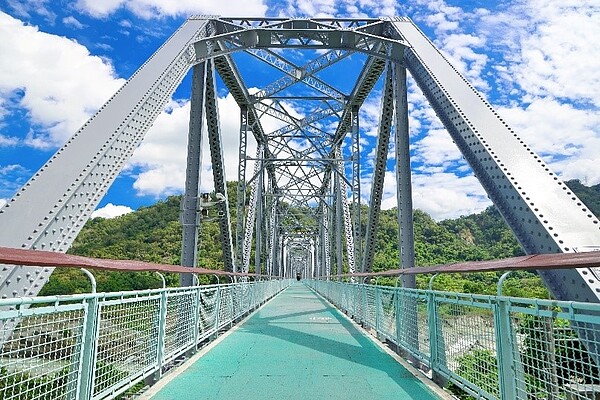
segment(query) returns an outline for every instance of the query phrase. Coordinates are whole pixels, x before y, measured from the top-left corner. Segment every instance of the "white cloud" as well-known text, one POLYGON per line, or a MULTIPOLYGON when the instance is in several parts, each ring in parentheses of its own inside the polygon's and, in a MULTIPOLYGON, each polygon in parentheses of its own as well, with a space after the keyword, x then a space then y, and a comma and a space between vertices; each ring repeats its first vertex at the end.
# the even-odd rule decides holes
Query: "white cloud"
POLYGON ((460 216, 482 211, 491 204, 491 203, 478 180, 472 175, 461 177, 451 173, 445 172, 440 172, 431 174, 421 174, 413 176, 413 197, 414 207, 422 210, 428 213, 434 218, 438 220, 442 219, 455 218, 460 216))
MULTIPOLYGON (((491 203, 482 187, 473 175, 462 176, 442 171, 427 173, 412 173, 412 182, 413 207, 427 213, 436 220, 448 219, 479 212, 488 207, 491 203)), ((385 177, 381 209, 390 209, 397 206, 395 172, 387 171, 385 177)))
POLYGON ((81 11, 98 18, 104 18, 109 16, 121 8, 129 10, 137 16, 145 19, 158 18, 166 16, 187 16, 193 14, 235 16, 254 16, 258 17, 266 15, 267 7, 263 0, 249 0, 242 2, 211 0, 205 0, 201 1, 193 0, 180 0, 176 1, 168 0, 105 0, 101 1, 93 0, 77 0, 76 7, 81 11))
MULTIPOLYGON (((368 18, 400 15, 398 9, 403 7, 395 0, 295 0, 286 0, 288 1, 272 4, 270 4, 270 11, 275 14, 281 17, 297 17, 306 16, 320 18, 338 16, 357 18, 370 17, 368 18)), ((402 15, 406 14, 403 11, 402 15)))
POLYGON ((19 142, 18 138, 4 135, 0 133, 0 147, 9 147, 16 146, 19 142))
POLYGON ((114 48, 110 45, 105 43, 97 43, 96 42, 95 47, 100 49, 104 51, 112 51, 113 49, 114 48))
POLYGON ((533 96, 548 95, 553 97, 578 101, 589 101, 597 107, 600 107, 600 60, 596 43, 589 38, 600 37, 600 14, 597 3, 581 2, 580 7, 576 10, 569 4, 537 0, 531 5, 529 16, 535 22, 535 32, 524 32, 521 41, 520 61, 513 69, 521 86, 528 94, 533 96))
POLYGON ((115 205, 109 202, 107 205, 101 208, 97 209, 92 213, 91 218, 95 218, 99 217, 109 219, 113 218, 133 212, 133 209, 127 206, 119 205, 115 205))
POLYGON ((85 47, 70 39, 41 32, 35 27, 26 25, 21 21, 0 12, 0 91, 2 102, 26 109, 33 127, 26 142, 35 147, 42 148, 55 147, 61 144, 75 132, 125 81, 116 77, 112 67, 99 57, 91 55, 85 47), (14 95, 22 92, 22 96, 14 95))
POLYGON ((0 198, 0 208, 1 208, 6 204, 8 200, 6 199, 0 198))
POLYGON ((0 165, 0 198, 10 197, 14 195, 15 191, 30 177, 31 171, 19 164, 0 165))
POLYGON ((525 99, 540 96, 549 96, 565 100, 590 103, 598 107, 600 103, 600 94, 598 90, 600 83, 600 59, 597 55, 597 47, 595 41, 589 39, 600 36, 600 15, 596 1, 590 0, 556 2, 551 0, 517 0, 505 12, 483 15, 478 28, 481 35, 488 37, 488 44, 501 52, 504 59, 500 68, 504 78, 515 87, 522 91, 525 99))
POLYGON ((55 13, 48 8, 49 0, 8 0, 7 2, 13 13, 18 16, 24 18, 28 19, 32 17, 32 14, 36 14, 43 17, 46 21, 52 25, 54 24, 57 17, 55 13))
POLYGON ((577 178, 585 181, 591 185, 600 183, 600 169, 598 165, 600 158, 600 115, 589 110, 578 109, 568 104, 562 104, 556 100, 549 98, 541 98, 535 100, 524 108, 505 108, 498 110, 516 130, 526 143, 530 145, 564 180, 577 178))
POLYGON ((462 154, 455 144, 450 136, 445 129, 430 129, 426 136, 418 140, 413 144, 413 148, 415 155, 413 159, 414 162, 423 164, 427 167, 432 166, 441 166, 448 167, 463 163, 462 154))
POLYGON ((67 16, 62 19, 63 24, 66 26, 76 29, 82 29, 86 27, 87 26, 83 24, 73 16, 67 16))

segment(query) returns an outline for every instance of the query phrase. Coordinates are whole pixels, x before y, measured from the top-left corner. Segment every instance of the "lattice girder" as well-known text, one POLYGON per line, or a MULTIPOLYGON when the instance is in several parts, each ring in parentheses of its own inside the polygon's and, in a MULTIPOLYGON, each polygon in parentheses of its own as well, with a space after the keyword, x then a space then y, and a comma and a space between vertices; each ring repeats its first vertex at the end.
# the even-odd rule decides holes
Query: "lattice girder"
MULTIPOLYGON (((400 81, 408 68, 487 191, 528 253, 541 252, 583 251, 600 244, 599 222, 520 139, 408 18, 309 19, 191 17, 69 141, 53 157, 0 212, 0 245, 66 251, 87 219, 192 65, 206 64, 203 99, 216 192, 226 199, 217 203, 226 269, 232 270, 248 264, 248 246, 242 250, 244 234, 253 232, 263 247, 270 245, 267 269, 277 274, 288 273, 291 259, 318 276, 331 272, 334 243, 340 250, 343 244, 332 235, 345 233, 348 264, 360 264, 368 271, 373 260, 378 209, 380 205, 388 142, 394 124, 396 129, 397 156, 403 163, 397 172, 399 218, 404 233, 412 229, 412 219, 407 217, 411 203, 405 98, 406 87, 400 81), (217 106, 215 70, 242 110, 240 161, 238 192, 246 194, 246 184, 260 185, 256 194, 257 218, 249 218, 244 226, 245 201, 238 202, 237 257, 234 261, 222 142, 217 106), (389 64, 385 80, 377 160, 364 250, 361 241, 360 202, 361 175, 367 173, 360 162, 359 110, 389 64), (349 94, 327 81, 321 71, 348 60, 351 53, 362 53, 366 59, 349 94), (265 63, 272 71, 284 74, 257 85, 245 81, 236 64, 237 52, 249 53, 254 63, 265 63), (256 162, 261 164, 260 173, 246 178, 246 149, 250 132, 261 150, 256 162), (312 55, 308 62, 293 62, 287 58, 284 48, 296 53, 306 50, 312 55), (271 133, 265 131, 262 119, 268 116, 285 122, 271 133), (287 100, 313 102, 296 117, 287 100), (341 150, 347 138, 351 145, 352 158, 343 159, 341 150), (294 96, 285 96, 299 86, 309 90, 294 96), (347 202, 349 185, 352 197, 352 219, 347 202), (294 255, 286 255, 289 243, 294 245, 294 255), (253 96, 247 88, 260 86, 253 96), (345 162, 352 162, 349 178, 345 162), (315 57, 315 50, 329 50, 315 57), (400 142, 398 128, 404 133, 400 142)), ((600 284, 594 270, 544 272, 542 276, 559 299, 599 301, 600 284)), ((0 274, 0 295, 5 296, 36 295, 52 270, 4 267, 0 274)), ((195 240, 194 194, 199 183, 187 184, 183 219, 187 228, 184 263, 195 263, 195 240)), ((414 262, 410 235, 400 235, 404 267, 414 262)), ((256 264, 262 263, 259 247, 256 264)), ((200 166, 190 166, 194 174, 200 166)))

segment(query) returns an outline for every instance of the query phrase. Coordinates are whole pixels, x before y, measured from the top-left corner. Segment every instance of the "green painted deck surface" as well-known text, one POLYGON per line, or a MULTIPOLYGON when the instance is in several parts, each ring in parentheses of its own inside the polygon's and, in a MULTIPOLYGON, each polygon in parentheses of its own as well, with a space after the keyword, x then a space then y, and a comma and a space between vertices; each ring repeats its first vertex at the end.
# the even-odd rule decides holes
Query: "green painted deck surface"
POLYGON ((230 335, 170 382, 154 396, 152 400, 215 399, 361 399, 438 399, 429 389, 401 365, 364 335, 338 311, 316 295, 306 286, 296 283, 267 304, 230 335))

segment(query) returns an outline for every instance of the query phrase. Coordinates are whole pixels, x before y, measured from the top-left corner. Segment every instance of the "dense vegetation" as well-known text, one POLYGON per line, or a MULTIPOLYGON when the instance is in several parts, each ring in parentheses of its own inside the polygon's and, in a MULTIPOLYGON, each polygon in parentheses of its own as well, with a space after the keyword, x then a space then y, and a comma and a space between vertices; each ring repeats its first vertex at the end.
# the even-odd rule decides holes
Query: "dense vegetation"
MULTIPOLYGON (((179 265, 180 257, 181 228, 179 220, 181 196, 172 196, 154 205, 114 219, 96 218, 88 222, 72 246, 70 253, 100 258, 131 259, 179 265)), ((464 261, 485 260, 517 256, 522 254, 521 248, 495 208, 491 207, 482 212, 454 219, 437 222, 421 210, 415 210, 415 241, 417 265, 422 266, 464 261)), ((396 268, 398 264, 396 209, 381 211, 373 270, 377 271, 396 268)), ((98 291, 113 291, 161 287, 160 277, 152 273, 94 272, 98 282, 98 291)), ((498 277, 496 273, 462 275, 458 274, 443 275, 436 278, 434 287, 438 289, 475 293, 494 293, 498 277)), ((63 294, 89 291, 90 285, 86 277, 78 270, 57 269, 43 289, 42 294, 63 294)), ((199 265, 217 270, 223 267, 218 225, 213 220, 202 224, 201 247, 199 265)), ((548 296, 537 275, 522 272, 512 274, 505 287, 505 294, 520 296, 548 296)), ((600 215, 600 184, 589 188, 578 181, 569 181, 568 185, 596 215, 600 215)), ((426 287, 430 276, 418 276, 419 287, 426 287)), ((230 199, 235 199, 235 183, 229 182, 228 187, 230 199)), ((177 285, 179 277, 170 275, 167 279, 169 285, 177 285)), ((394 280, 381 279, 380 283, 396 284, 394 280)), ((235 209, 231 224, 235 227, 235 209)))

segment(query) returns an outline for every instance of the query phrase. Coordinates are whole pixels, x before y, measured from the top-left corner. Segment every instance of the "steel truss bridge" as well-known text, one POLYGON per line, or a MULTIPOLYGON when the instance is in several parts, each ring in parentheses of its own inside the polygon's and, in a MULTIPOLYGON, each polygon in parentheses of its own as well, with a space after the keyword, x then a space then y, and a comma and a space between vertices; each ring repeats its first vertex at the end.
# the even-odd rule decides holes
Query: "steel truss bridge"
MULTIPOLYGON (((401 17, 353 19, 224 18, 209 16, 191 16, 0 210, 0 246, 65 253, 190 69, 192 80, 185 191, 182 201, 182 266, 193 268, 198 264, 199 233, 206 207, 213 207, 219 223, 225 271, 247 275, 252 264, 256 274, 285 279, 297 275, 317 279, 341 273, 371 272, 389 148, 393 148, 398 210, 400 268, 415 268, 406 71, 412 76, 527 254, 550 253, 580 253, 597 249, 600 244, 600 222, 530 148, 521 139, 410 19, 401 17), (239 107, 239 159, 225 161, 218 103, 218 76, 239 107), (361 112, 377 83, 382 82, 381 105, 372 165, 366 165, 362 147, 361 112), (209 146, 215 194, 207 197, 200 193, 203 146, 209 146), (238 162, 236 204, 230 203, 226 187, 225 164, 238 162), (336 67, 345 63, 356 67, 343 79, 334 79, 336 67), (263 69, 274 78, 268 85, 257 85, 255 77, 263 69), (360 192, 367 174, 372 176, 370 194, 360 192), (368 197, 368 212, 361 208, 361 197, 368 197), (233 207, 237 218, 232 226, 233 207)), ((556 300, 600 303, 600 269, 588 268, 538 270, 556 300)), ((6 303, 36 296, 51 274, 53 267, 9 266, 0 266, 0 296, 6 303)), ((578 334, 585 343, 596 343, 597 329, 583 329, 577 324, 578 334)), ((247 311, 282 288, 269 287, 247 311)), ((414 275, 403 275, 402 286, 407 290, 415 287, 414 275)), ((182 287, 194 286, 192 273, 182 275, 182 287)))

